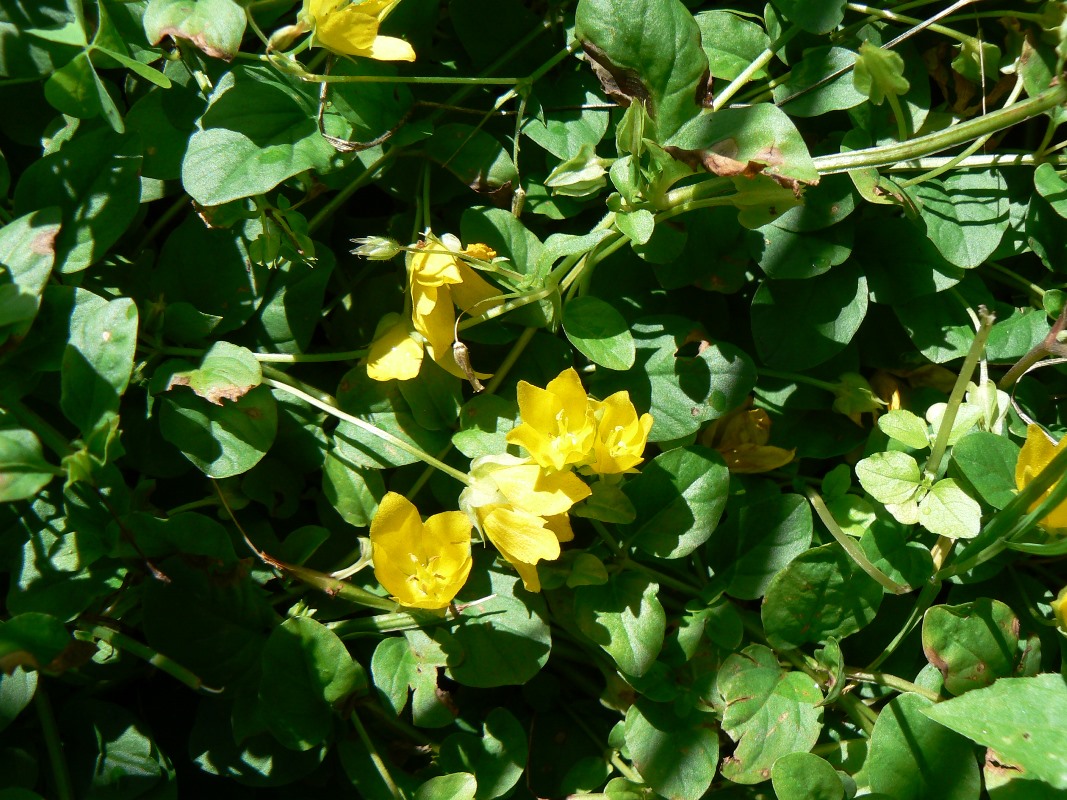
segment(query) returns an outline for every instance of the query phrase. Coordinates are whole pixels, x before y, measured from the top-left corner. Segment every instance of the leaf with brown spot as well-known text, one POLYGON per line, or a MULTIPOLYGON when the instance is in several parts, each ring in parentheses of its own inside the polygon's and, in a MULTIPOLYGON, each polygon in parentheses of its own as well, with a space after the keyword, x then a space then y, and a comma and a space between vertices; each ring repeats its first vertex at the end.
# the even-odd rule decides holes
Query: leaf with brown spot
POLYGON ((179 386, 188 386, 198 395, 214 405, 223 405, 223 401, 235 402, 261 383, 262 375, 259 363, 248 349, 225 342, 217 342, 204 356, 199 369, 173 372, 166 381, 163 392, 179 386))
POLYGON ((718 176, 750 178, 762 173, 797 194, 802 185, 815 185, 820 179, 803 138, 787 115, 771 103, 762 103, 744 108, 727 108, 714 113, 704 113, 690 121, 669 140, 665 149, 674 157, 695 168, 700 167, 718 176))
POLYGON ((151 44, 156 45, 165 37, 189 41, 207 55, 229 61, 238 53, 245 31, 246 19, 244 10, 233 0, 151 0, 144 12, 143 23, 146 36, 151 44))

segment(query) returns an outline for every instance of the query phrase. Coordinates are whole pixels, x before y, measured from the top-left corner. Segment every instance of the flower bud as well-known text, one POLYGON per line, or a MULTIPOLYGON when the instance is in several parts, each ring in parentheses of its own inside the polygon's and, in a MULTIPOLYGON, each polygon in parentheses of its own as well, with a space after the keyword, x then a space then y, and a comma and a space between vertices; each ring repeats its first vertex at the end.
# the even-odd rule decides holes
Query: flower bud
POLYGON ((400 244, 391 238, 376 236, 355 238, 349 240, 358 246, 349 252, 353 254, 371 260, 389 260, 398 254, 401 250, 400 244))
POLYGON ((591 145, 582 145, 577 155, 558 165, 548 176, 545 181, 545 186, 552 190, 553 194, 579 198, 594 195, 606 186, 607 169, 613 160, 597 157, 591 145))

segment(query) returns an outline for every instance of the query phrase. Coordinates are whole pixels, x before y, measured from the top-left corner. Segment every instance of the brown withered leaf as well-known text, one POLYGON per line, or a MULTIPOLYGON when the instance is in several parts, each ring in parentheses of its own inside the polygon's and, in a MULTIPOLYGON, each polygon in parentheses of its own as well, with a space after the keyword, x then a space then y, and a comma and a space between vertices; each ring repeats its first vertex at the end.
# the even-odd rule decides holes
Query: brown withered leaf
POLYGON ((582 45, 587 58, 606 95, 623 107, 628 107, 635 99, 646 104, 651 95, 636 71, 613 64, 602 50, 589 42, 583 42, 582 45))

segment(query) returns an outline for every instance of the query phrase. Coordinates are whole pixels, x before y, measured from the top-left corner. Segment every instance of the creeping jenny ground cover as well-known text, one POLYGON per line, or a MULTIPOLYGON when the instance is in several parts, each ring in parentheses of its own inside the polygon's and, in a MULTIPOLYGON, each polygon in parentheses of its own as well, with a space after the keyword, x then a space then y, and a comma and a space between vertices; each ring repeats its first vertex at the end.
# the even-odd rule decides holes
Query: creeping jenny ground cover
POLYGON ((1067 372, 1066 3, 1002 0, 700 2, 696 0, 0 0, 0 779, 0 800, 225 797, 487 800, 510 797, 1042 800, 1067 797, 1067 592, 1067 372))

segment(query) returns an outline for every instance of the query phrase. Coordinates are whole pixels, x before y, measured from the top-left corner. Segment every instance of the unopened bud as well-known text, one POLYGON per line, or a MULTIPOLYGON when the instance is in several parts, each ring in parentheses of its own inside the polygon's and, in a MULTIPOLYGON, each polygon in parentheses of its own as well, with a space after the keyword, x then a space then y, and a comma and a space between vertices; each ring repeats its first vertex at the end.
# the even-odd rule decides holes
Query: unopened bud
POLYGON ((571 197, 585 197, 593 195, 606 186, 607 169, 613 160, 597 157, 591 145, 582 145, 578 154, 557 166, 548 176, 545 181, 545 186, 552 190, 553 194, 571 197))
POLYGON ((370 237, 354 238, 349 240, 358 246, 349 252, 353 254, 371 260, 389 260, 398 254, 401 250, 400 245, 395 240, 385 237, 374 236, 370 237))

